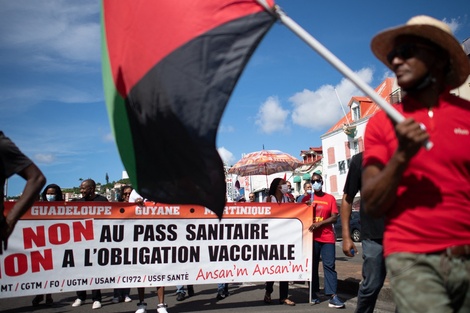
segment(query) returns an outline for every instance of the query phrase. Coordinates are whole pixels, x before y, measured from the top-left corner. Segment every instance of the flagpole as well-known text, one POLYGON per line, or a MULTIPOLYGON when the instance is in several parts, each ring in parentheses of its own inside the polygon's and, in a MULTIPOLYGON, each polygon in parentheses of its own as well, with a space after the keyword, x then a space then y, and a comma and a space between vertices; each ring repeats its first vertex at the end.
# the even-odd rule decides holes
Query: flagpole
POLYGON ((336 96, 337 96, 339 102, 344 115, 347 121, 348 127, 350 124, 350 122, 348 117, 345 111, 341 100, 337 92, 336 88, 334 88, 336 96))
MULTIPOLYGON (((319 54, 328 62, 347 78, 375 102, 378 106, 382 108, 392 120, 398 123, 402 122, 405 119, 403 115, 398 112, 393 106, 381 97, 355 73, 304 29, 288 16, 282 10, 279 6, 275 5, 274 8, 270 8, 263 0, 256 0, 261 5, 268 11, 274 14, 287 27, 319 54)), ((426 149, 430 150, 433 144, 429 141, 425 143, 426 149)))

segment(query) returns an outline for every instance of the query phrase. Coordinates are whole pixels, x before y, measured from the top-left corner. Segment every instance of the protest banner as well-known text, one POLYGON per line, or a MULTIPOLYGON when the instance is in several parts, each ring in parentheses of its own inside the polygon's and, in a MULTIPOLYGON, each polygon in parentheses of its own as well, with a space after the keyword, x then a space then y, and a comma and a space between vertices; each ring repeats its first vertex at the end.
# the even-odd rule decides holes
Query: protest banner
MULTIPOLYGON (((308 229, 312 222, 312 208, 305 204, 247 203, 227 203, 222 220, 218 219, 213 212, 203 206, 181 205, 170 205, 147 202, 144 208, 132 203, 108 202, 36 202, 17 224, 9 242, 8 248, 0 257, 0 298, 81 290, 132 287, 166 286, 215 283, 310 280, 312 248, 312 237, 308 229)), ((5 202, 6 210, 12 209, 13 203, 5 202)))

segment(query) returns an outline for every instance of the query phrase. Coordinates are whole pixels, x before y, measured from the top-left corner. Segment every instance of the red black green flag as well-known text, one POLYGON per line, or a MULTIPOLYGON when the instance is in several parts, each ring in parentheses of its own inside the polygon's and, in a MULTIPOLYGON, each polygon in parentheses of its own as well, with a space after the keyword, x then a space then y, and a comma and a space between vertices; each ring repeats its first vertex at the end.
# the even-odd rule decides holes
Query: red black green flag
MULTIPOLYGON (((167 203, 196 204, 205 206, 221 217, 225 204, 225 178, 222 161, 216 149, 216 134, 223 111, 241 72, 260 41, 275 21, 274 17, 254 0, 102 0, 102 57, 104 86, 109 118, 121 158, 133 185, 142 196, 156 202, 167 203)), ((273 0, 267 0, 270 7, 274 5, 273 0)))

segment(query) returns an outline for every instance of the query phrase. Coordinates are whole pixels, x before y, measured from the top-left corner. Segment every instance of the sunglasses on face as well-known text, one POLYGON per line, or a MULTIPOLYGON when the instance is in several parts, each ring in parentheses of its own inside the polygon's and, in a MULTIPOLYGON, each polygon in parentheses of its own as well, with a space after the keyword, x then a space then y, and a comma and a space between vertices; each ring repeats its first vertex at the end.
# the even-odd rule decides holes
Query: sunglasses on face
POLYGON ((435 51, 436 49, 430 46, 417 44, 413 43, 407 43, 395 48, 390 52, 387 55, 387 60, 391 65, 393 60, 397 57, 402 58, 400 59, 406 60, 415 56, 423 49, 425 49, 435 51))
POLYGON ((314 179, 316 180, 312 180, 312 183, 318 182, 316 183, 322 183, 322 180, 318 179, 314 179))

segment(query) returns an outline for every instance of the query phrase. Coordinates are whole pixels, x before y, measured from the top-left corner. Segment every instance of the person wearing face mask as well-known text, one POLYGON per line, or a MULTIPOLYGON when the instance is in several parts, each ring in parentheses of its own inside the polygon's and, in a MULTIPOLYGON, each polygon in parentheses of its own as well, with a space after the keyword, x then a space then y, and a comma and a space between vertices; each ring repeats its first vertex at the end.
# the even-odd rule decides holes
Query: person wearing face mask
POLYGON ((296 202, 300 203, 304 201, 302 200, 306 197, 310 198, 312 193, 313 193, 312 186, 311 182, 310 181, 306 181, 303 186, 304 192, 305 193, 297 197, 296 202))
POLYGON ((265 202, 289 203, 289 200, 286 194, 288 193, 288 188, 287 184, 285 180, 281 178, 275 178, 272 182, 270 186, 270 188, 268 192, 268 196, 265 198, 265 202))
MULTIPOLYGON (((41 200, 44 201, 63 201, 63 195, 60 187, 56 184, 50 184, 46 186, 41 194, 41 200)), ((45 298, 45 304, 49 306, 53 305, 53 300, 51 294, 46 294, 46 296, 45 297, 41 294, 34 297, 32 301, 32 305, 34 306, 38 306, 44 299, 45 298)))
POLYGON ((337 220, 338 210, 335 198, 331 195, 322 191, 323 182, 322 177, 318 174, 313 174, 311 182, 314 193, 313 197, 303 197, 302 202, 313 205, 313 212, 314 220, 313 224, 309 227, 309 231, 313 233, 313 240, 314 244, 313 251, 312 278, 311 280, 313 293, 311 299, 312 304, 319 304, 321 301, 317 294, 319 291, 319 261, 321 256, 324 274, 324 294, 329 297, 329 307, 336 308, 344 308, 345 305, 336 294, 337 290, 337 273, 335 269, 335 247, 336 237, 334 231, 334 224, 337 220))
POLYGON ((45 188, 41 194, 41 200, 44 201, 63 201, 63 195, 60 187, 56 184, 50 184, 45 187, 45 188))
MULTIPOLYGON (((275 178, 272 182, 267 196, 264 202, 271 202, 280 204, 283 203, 288 203, 289 199, 286 195, 288 188, 285 180, 281 178, 275 178)), ((295 306, 295 302, 289 299, 288 298, 288 289, 289 281, 280 281, 279 284, 280 304, 283 304, 291 306, 295 306)), ((271 304, 272 301, 271 296, 273 289, 274 282, 266 282, 264 301, 267 304, 271 304)))
POLYGON ((288 198, 289 202, 295 202, 295 198, 293 194, 292 193, 292 187, 291 182, 287 181, 286 180, 287 191, 286 195, 288 198))

